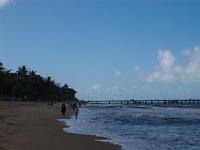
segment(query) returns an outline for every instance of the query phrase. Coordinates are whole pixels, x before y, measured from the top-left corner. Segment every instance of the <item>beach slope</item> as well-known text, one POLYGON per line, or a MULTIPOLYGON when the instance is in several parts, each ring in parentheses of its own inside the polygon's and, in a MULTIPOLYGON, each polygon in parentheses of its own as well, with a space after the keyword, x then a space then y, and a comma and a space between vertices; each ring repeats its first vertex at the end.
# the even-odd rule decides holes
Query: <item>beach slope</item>
MULTIPOLYGON (((49 106, 45 103, 23 102, 0 102, 0 150, 103 150, 120 150, 120 146, 114 145, 107 143, 100 142, 94 140, 98 137, 91 136, 66 133, 62 130, 64 127, 64 123, 55 120, 61 118, 60 113, 60 109, 58 105, 53 106, 49 106)), ((67 116, 68 116, 72 113, 68 109, 67 116)))

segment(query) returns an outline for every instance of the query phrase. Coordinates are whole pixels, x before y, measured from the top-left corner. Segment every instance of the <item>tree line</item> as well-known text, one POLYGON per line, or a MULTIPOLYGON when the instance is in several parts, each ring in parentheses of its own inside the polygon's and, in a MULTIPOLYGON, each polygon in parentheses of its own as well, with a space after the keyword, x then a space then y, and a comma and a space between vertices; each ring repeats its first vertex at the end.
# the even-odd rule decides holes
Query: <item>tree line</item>
POLYGON ((18 67, 18 70, 15 72, 11 72, 11 70, 5 68, 2 62, 0 60, 0 95, 1 99, 16 100, 25 101, 29 100, 36 101, 58 101, 71 100, 75 100, 76 98, 75 96, 76 92, 73 88, 69 88, 67 84, 65 84, 62 86, 58 83, 57 83, 50 77, 44 77, 38 74, 34 71, 29 69, 25 66, 18 67))

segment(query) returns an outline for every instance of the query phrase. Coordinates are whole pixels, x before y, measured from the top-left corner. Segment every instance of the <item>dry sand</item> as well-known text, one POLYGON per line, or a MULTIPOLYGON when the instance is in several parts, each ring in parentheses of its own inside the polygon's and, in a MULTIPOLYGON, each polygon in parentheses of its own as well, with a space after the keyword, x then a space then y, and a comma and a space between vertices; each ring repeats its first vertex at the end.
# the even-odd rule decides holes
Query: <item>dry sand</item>
MULTIPOLYGON (((91 136, 66 133, 61 129, 64 128, 64 124, 56 120, 57 119, 61 118, 59 105, 49 106, 45 103, 23 102, 0 102, 0 150, 120 150, 120 146, 110 144, 96 141, 97 137, 91 136)), ((68 108, 68 117, 71 113, 68 108)))

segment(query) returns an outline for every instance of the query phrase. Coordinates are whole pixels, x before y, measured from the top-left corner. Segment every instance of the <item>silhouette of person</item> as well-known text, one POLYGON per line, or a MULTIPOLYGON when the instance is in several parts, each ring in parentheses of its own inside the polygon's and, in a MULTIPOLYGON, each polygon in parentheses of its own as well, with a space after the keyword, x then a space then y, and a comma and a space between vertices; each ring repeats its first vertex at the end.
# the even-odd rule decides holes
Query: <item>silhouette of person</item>
POLYGON ((53 101, 50 101, 50 105, 53 106, 53 101))
POLYGON ((75 118, 77 119, 79 111, 78 107, 75 111, 75 118))
POLYGON ((73 111, 74 110, 77 108, 77 104, 75 102, 72 107, 73 111))
POLYGON ((61 112, 63 116, 65 116, 66 108, 66 106, 64 102, 61 106, 61 112))

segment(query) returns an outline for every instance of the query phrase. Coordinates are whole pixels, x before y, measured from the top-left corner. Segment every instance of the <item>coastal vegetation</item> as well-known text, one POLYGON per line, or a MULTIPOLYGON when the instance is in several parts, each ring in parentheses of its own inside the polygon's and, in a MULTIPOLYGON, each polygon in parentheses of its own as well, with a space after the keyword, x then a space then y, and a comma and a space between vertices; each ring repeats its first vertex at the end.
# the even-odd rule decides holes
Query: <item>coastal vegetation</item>
POLYGON ((33 70, 29 69, 25 66, 18 67, 18 69, 16 72, 12 72, 12 71, 4 67, 3 63, 0 60, 0 99, 8 100, 25 101, 29 100, 36 101, 50 101, 48 100, 56 101, 71 100, 75 100, 76 98, 75 96, 76 92, 73 88, 69 88, 67 84, 61 85, 60 84, 55 82, 51 77, 44 77, 40 75, 33 70))

